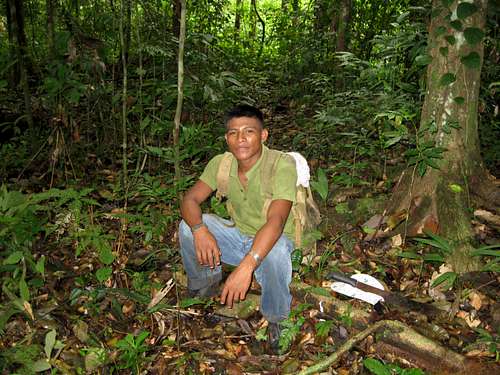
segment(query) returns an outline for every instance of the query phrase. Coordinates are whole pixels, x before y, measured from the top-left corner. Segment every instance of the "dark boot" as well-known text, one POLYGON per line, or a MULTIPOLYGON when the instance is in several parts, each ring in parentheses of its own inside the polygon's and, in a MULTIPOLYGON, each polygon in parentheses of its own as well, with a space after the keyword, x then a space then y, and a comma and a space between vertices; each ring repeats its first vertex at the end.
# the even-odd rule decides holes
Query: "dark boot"
POLYGON ((270 353, 275 355, 279 355, 280 353, 280 347, 279 343, 281 334, 281 327, 279 323, 272 323, 270 322, 267 328, 268 344, 270 353))

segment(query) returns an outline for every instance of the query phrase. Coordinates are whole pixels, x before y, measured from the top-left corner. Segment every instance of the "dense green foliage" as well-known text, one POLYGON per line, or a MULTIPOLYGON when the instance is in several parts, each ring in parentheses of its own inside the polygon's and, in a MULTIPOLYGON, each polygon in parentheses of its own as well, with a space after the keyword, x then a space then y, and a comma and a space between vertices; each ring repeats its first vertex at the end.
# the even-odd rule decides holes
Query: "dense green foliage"
MULTIPOLYGON (((295 7, 289 4, 283 9, 281 2, 269 1, 257 4, 264 25, 258 21, 249 3, 243 2, 240 9, 240 30, 235 29, 236 4, 232 2, 193 1, 188 3, 185 101, 183 121, 182 160, 206 159, 221 148, 219 125, 222 111, 237 102, 246 101, 269 109, 271 119, 275 109, 288 109, 289 118, 305 128, 306 140, 294 139, 286 147, 306 149, 309 144, 318 144, 321 150, 328 146, 316 140, 325 136, 347 147, 359 147, 361 159, 400 145, 405 148, 412 143, 419 118, 425 76, 426 24, 431 10, 424 5, 403 1, 394 1, 383 7, 378 3, 353 2, 345 36, 345 51, 336 51, 338 20, 341 2, 312 2, 295 7), (346 137, 354 142, 344 142, 346 137)), ((140 172, 145 155, 150 155, 145 167, 151 173, 161 170, 167 175, 173 160, 171 138, 176 97, 176 47, 174 7, 167 1, 123 2, 125 16, 121 17, 120 6, 103 3, 74 2, 68 8, 55 0, 54 48, 51 53, 45 2, 25 2, 26 59, 38 142, 31 144, 24 136, 25 111, 22 92, 11 79, 17 64, 5 32, 1 40, 0 87, 2 95, 0 124, 4 134, 13 138, 2 146, 2 176, 16 177, 29 160, 29 154, 41 150, 34 162, 39 168, 28 167, 28 171, 71 168, 72 177, 81 178, 87 167, 86 155, 107 167, 119 163, 121 141, 120 128, 122 71, 119 26, 123 22, 128 60, 128 125, 130 165, 140 172), (126 16, 128 3, 130 7, 130 21, 126 16)), ((493 5, 488 19, 480 126, 483 145, 485 160, 495 173, 498 148, 489 143, 498 137, 498 81, 498 37, 498 17, 493 5)), ((8 27, 3 16, 4 30, 8 27)))

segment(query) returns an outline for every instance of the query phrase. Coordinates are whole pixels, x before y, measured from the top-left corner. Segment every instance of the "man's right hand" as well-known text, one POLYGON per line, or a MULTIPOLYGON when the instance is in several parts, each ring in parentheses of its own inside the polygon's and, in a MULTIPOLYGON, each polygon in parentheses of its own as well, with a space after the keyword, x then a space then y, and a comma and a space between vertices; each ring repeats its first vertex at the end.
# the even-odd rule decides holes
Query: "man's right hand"
POLYGON ((193 235, 197 259, 200 265, 205 266, 210 266, 212 269, 216 266, 220 266, 220 259, 221 253, 215 238, 205 225, 194 232, 193 235))

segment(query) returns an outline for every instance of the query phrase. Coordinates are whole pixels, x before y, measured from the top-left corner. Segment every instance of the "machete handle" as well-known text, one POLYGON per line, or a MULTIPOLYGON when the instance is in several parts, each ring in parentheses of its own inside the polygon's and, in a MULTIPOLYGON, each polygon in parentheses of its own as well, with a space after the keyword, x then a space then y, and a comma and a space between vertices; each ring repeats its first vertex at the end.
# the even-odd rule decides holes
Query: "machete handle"
POLYGON ((357 280, 356 280, 341 273, 337 272, 332 272, 328 274, 327 278, 330 280, 332 280, 345 283, 355 287, 357 286, 357 280))

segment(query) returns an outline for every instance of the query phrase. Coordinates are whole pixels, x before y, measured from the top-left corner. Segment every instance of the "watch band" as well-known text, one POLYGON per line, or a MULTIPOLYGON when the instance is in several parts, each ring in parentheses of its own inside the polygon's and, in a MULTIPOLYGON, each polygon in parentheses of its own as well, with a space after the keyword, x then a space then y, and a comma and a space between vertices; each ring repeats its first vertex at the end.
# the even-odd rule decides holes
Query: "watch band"
POLYGON ((191 232, 193 233, 201 228, 207 226, 202 222, 197 224, 196 224, 192 226, 191 227, 191 232))
POLYGON ((248 253, 254 260, 256 263, 258 267, 262 261, 262 259, 258 253, 254 250, 250 250, 248 253))

